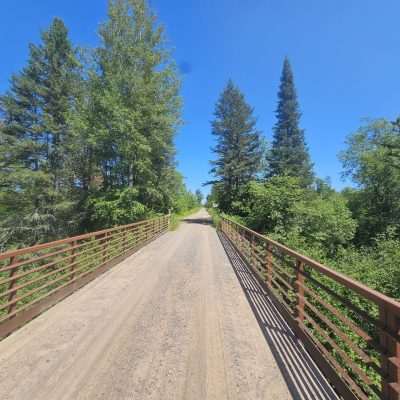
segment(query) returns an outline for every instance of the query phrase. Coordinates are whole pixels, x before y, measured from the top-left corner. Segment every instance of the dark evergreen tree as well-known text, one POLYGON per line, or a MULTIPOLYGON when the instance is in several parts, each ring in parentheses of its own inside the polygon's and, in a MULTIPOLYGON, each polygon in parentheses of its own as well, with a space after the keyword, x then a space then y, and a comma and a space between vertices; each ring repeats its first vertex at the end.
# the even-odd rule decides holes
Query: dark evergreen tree
POLYGON ((232 203, 239 196, 240 190, 249 180, 255 178, 260 169, 262 152, 260 133, 256 128, 256 120, 253 115, 253 110, 246 102, 244 96, 236 86, 230 81, 229 81, 220 98, 216 106, 215 113, 215 119, 212 123, 212 132, 216 137, 217 143, 213 150, 216 155, 216 160, 211 161, 212 167, 210 172, 214 175, 216 179, 208 183, 217 185, 219 196, 218 202, 221 209, 225 211, 231 211, 232 203))
POLYGON ((304 132, 299 126, 300 116, 301 118, 293 74, 289 60, 285 57, 278 96, 278 106, 276 112, 277 122, 274 128, 274 134, 272 148, 268 156, 269 169, 268 176, 285 175, 298 177, 303 185, 307 186, 311 184, 313 180, 313 176, 312 165, 305 141, 304 132))
POLYGON ((0 98, 0 110, 3 121, 0 133, 0 175, 2 212, 4 213, 1 223, 4 243, 11 239, 34 243, 41 239, 46 239, 65 232, 70 222, 69 217, 74 213, 68 213, 73 204, 73 178, 66 171, 66 147, 68 139, 68 116, 79 76, 78 71, 78 64, 64 24, 60 19, 54 19, 48 30, 42 34, 42 45, 30 45, 30 53, 28 64, 21 73, 12 77, 10 90, 0 98))
POLYGON ((204 199, 203 192, 202 194, 201 190, 197 189, 195 192, 195 195, 197 199, 198 205, 202 205, 203 197, 204 199))

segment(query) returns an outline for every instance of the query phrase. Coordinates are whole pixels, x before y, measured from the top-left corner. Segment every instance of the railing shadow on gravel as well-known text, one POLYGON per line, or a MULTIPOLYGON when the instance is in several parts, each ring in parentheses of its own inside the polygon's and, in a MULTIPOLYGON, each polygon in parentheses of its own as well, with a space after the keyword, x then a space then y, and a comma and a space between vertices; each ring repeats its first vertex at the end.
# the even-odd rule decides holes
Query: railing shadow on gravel
POLYGON ((183 219, 184 222, 194 224, 211 225, 212 223, 212 219, 209 217, 205 217, 203 218, 187 218, 183 219))
POLYGON ((258 279, 239 255, 223 233, 219 232, 219 237, 236 275, 257 320, 263 334, 281 371, 290 392, 294 399, 313 400, 325 400, 338 399, 337 395, 320 371, 275 306, 258 279))

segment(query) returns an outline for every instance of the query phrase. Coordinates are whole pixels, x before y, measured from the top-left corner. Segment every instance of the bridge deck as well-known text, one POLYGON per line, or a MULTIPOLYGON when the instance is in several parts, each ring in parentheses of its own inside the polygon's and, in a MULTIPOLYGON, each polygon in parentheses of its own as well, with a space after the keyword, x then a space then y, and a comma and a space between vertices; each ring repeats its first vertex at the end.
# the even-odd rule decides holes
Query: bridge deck
POLYGON ((202 211, 183 224, 176 232, 169 232, 37 318, 0 343, 0 396, 1 400, 16 399, 44 400, 79 399, 199 399, 332 399, 336 397, 251 274, 226 241, 221 243, 214 229, 200 221, 207 215, 202 211))

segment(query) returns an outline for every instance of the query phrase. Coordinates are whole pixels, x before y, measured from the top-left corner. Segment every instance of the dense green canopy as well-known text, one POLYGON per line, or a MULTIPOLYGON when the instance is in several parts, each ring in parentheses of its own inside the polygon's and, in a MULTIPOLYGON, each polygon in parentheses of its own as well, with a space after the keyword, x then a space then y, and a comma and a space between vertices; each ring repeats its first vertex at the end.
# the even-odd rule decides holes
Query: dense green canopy
POLYGON ((62 21, 56 18, 44 33, 40 45, 30 45, 30 55, 26 68, 12 77, 10 90, 0 98, 0 217, 0 247, 31 244, 92 229, 127 223, 170 210, 180 211, 195 206, 197 197, 187 191, 182 178, 176 170, 174 137, 180 124, 181 101, 179 93, 180 85, 173 59, 165 43, 163 30, 144 0, 113 0, 109 2, 108 18, 99 28, 101 42, 98 48, 83 52, 76 49, 70 42, 67 29, 62 21))

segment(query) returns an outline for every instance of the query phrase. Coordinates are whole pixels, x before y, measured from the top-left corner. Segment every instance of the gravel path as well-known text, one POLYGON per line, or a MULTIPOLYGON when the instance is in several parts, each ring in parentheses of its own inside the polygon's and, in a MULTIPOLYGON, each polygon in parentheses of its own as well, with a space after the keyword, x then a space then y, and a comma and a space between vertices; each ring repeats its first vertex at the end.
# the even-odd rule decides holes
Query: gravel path
POLYGON ((178 230, 166 234, 46 312, 0 343, 0 400, 127 399, 200 400, 209 399, 293 399, 293 390, 289 391, 286 374, 278 364, 255 317, 229 260, 214 229, 200 220, 208 216, 205 211, 201 211, 189 221, 182 223, 178 230))

